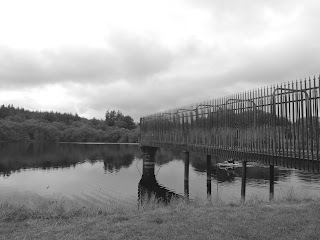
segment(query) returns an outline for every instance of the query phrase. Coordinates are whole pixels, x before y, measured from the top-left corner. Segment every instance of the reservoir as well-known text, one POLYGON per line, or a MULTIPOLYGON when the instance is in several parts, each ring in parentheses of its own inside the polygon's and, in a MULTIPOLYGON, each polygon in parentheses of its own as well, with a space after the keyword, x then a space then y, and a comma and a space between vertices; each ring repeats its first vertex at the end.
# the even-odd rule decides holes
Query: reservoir
MULTIPOLYGON (((143 170, 143 164, 142 153, 138 145, 132 144, 99 144, 57 143, 47 144, 25 143, 0 143, 0 200, 9 199, 19 201, 23 201, 30 198, 67 199, 74 200, 83 205, 101 205, 111 202, 131 203, 138 200, 140 189, 139 184, 142 178, 143 170)), ((320 198, 320 175, 294 169, 275 167, 275 199, 295 197, 300 198, 320 198)), ((184 170, 183 153, 161 149, 157 151, 154 172, 156 183, 143 186, 152 190, 155 186, 163 191, 180 196, 184 196, 184 170)), ((226 169, 217 167, 216 162, 212 160, 212 179, 211 184, 212 192, 211 199, 218 198, 225 202, 240 201, 241 177, 241 167, 230 168, 226 169)), ((247 185, 246 200, 257 199, 269 200, 269 167, 253 162, 247 164, 247 185)), ((190 154, 189 185, 189 196, 191 200, 196 199, 207 201, 207 189, 206 156, 190 154)), ((216 160, 220 162, 226 160, 220 158, 216 160)))

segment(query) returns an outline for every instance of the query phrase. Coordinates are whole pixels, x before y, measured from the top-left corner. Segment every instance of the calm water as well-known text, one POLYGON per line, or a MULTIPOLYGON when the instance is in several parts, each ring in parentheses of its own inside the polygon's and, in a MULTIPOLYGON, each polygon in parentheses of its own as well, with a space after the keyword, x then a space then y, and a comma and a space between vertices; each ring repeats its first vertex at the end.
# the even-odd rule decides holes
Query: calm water
MULTIPOLYGON (((82 204, 102 204, 109 201, 117 201, 128 202, 137 201, 140 192, 144 190, 156 190, 162 194, 173 194, 184 195, 184 170, 183 155, 178 152, 166 151, 162 150, 157 153, 154 171, 155 179, 148 181, 142 181, 143 163, 139 147, 135 145, 76 144, 24 144, 0 143, 0 199, 8 198, 17 200, 35 196, 47 198, 63 198, 75 200, 82 204)), ((275 197, 280 197, 291 193, 303 197, 320 197, 320 175, 292 169, 279 168, 275 167, 275 197)), ((229 201, 240 199, 241 183, 241 167, 230 170, 217 170, 213 163, 212 186, 212 197, 219 195, 222 200, 229 201)), ((189 190, 191 199, 198 198, 207 199, 206 160, 205 156, 190 154, 189 190)), ((247 172, 247 198, 258 196, 268 200, 269 182, 269 168, 256 164, 249 164, 247 172)))

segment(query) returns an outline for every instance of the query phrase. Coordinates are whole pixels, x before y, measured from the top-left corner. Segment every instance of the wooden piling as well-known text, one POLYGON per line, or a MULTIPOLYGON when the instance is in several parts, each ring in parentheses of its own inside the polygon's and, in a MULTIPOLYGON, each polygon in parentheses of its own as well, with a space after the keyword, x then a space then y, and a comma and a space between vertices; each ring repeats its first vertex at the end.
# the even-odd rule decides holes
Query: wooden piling
POLYGON ((184 171, 184 196, 186 201, 189 201, 189 153, 187 150, 185 153, 184 171))
POLYGON ((207 155, 207 196, 208 202, 211 202, 211 195, 212 191, 211 186, 211 174, 212 170, 211 163, 211 155, 207 155))
POLYGON ((245 200, 246 184, 246 167, 247 161, 243 161, 242 164, 242 176, 241 191, 241 201, 244 202, 245 200))
POLYGON ((269 169, 270 169, 269 175, 270 177, 269 176, 270 180, 270 188, 269 199, 271 202, 274 198, 274 165, 270 165, 269 169))

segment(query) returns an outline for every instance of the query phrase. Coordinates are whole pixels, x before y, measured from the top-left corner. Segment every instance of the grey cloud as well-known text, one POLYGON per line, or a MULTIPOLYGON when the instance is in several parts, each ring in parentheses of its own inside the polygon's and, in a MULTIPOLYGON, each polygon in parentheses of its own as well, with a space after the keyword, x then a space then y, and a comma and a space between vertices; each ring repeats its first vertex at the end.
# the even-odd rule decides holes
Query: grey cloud
POLYGON ((246 83, 259 83, 261 86, 285 82, 320 74, 319 73, 320 51, 320 44, 316 48, 313 44, 308 44, 308 37, 300 37, 300 39, 297 37, 290 41, 285 40, 283 43, 276 46, 270 46, 265 48, 250 55, 243 56, 244 61, 243 61, 230 72, 223 77, 224 81, 229 82, 236 81, 246 83))
POLYGON ((298 10, 304 7, 306 3, 296 0, 282 0, 284 1, 271 0, 267 1, 263 0, 258 0, 254 1, 250 0, 245 0, 241 1, 235 0, 226 1, 222 0, 186 0, 187 3, 192 6, 200 9, 206 12, 211 12, 211 21, 212 29, 218 30, 221 37, 225 34, 229 37, 230 33, 236 37, 242 36, 251 38, 255 38, 258 34, 263 34, 269 27, 273 28, 275 26, 269 25, 274 23, 269 21, 274 17, 288 18, 298 10))
POLYGON ((113 52, 122 67, 121 71, 125 74, 126 77, 135 78, 139 78, 143 77, 147 75, 151 75, 167 70, 170 66, 172 62, 174 55, 167 49, 163 47, 157 43, 151 40, 144 38, 138 38, 132 37, 123 33, 114 33, 110 39, 110 43, 114 51, 113 52))
POLYGON ((46 80, 47 76, 46 70, 41 62, 40 56, 27 51, 22 51, 1 47, 0 50, 0 87, 19 86, 27 84, 33 85, 46 80))
POLYGON ((236 0, 228 0, 230 1, 218 0, 213 1, 211 0, 186 0, 184 1, 195 7, 204 8, 208 9, 209 8, 216 12, 219 12, 223 14, 236 13, 234 12, 243 13, 240 15, 244 15, 249 12, 254 11, 258 14, 260 13, 259 9, 268 8, 273 9, 278 12, 282 13, 289 11, 287 10, 301 1, 295 0, 284 0, 280 1, 276 0, 271 0, 267 1, 263 0, 254 0, 256 1, 248 0, 244 0, 240 1, 236 0))
POLYGON ((113 56, 104 49, 92 48, 66 48, 62 49, 59 49, 59 51, 48 51, 43 52, 44 57, 48 63, 46 65, 48 77, 57 82, 62 81, 76 82, 78 83, 90 81, 111 81, 119 75, 117 68, 118 64, 113 56))
POLYGON ((143 81, 148 77, 158 74, 170 68, 173 57, 169 50, 152 41, 147 41, 137 38, 131 38, 125 35, 118 34, 111 39, 109 48, 68 47, 53 50, 51 49, 36 53, 28 51, 0 47, 0 85, 2 88, 11 87, 30 87, 43 84, 72 82, 81 83, 108 83, 123 79, 130 81, 143 81))

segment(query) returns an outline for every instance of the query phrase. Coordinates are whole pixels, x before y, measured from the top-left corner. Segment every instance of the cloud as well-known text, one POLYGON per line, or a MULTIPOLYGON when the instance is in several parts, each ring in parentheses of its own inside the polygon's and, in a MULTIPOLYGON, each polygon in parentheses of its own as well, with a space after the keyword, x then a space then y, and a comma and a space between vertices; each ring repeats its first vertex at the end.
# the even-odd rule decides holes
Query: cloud
POLYGON ((0 49, 0 85, 2 88, 25 87, 30 87, 47 84, 72 82, 75 83, 109 83, 124 79, 128 81, 134 81, 138 82, 145 81, 147 78, 165 71, 169 68, 173 59, 173 54, 166 48, 151 40, 131 37, 124 34, 116 34, 105 44, 109 46, 104 48, 82 47, 61 47, 57 49, 49 49, 38 52, 2 47, 0 49))
POLYGON ((164 71, 168 70, 173 60, 174 54, 168 49, 162 46, 153 39, 133 37, 123 33, 113 33, 109 41, 108 41, 112 48, 113 54, 117 60, 119 64, 121 75, 126 78, 132 79, 136 79, 145 78, 164 71))
MULTIPOLYGON (((167 11, 167 3, 163 3, 159 13, 152 12, 159 6, 142 10, 138 7, 140 12, 126 11, 108 16, 117 19, 114 24, 105 25, 108 30, 102 42, 106 45, 68 45, 51 47, 37 51, 0 46, 0 86, 2 95, 8 89, 21 89, 20 96, 28 96, 28 91, 36 95, 29 101, 37 105, 44 96, 52 98, 47 105, 51 108, 66 109, 84 116, 102 118, 107 109, 118 109, 138 120, 140 116, 166 109, 185 105, 273 84, 302 78, 319 74, 320 50, 320 32, 316 30, 320 24, 317 11, 319 5, 317 1, 311 0, 307 3, 295 0, 275 1, 250 0, 236 1, 185 0, 175 2, 173 9, 167 11), (65 98, 64 108, 55 102, 55 98, 65 98), (56 95, 50 90, 55 84, 56 89, 63 92, 56 95), (125 20, 125 13, 131 13, 130 17, 125 20), (41 96, 36 91, 44 91, 41 96)), ((99 18, 99 26, 104 26, 104 18, 99 18)), ((24 105, 21 97, 19 106, 24 105)), ((120 4, 117 9, 121 10, 120 4)))
POLYGON ((40 83, 46 81, 48 81, 47 77, 47 73, 41 61, 41 56, 28 51, 22 50, 15 50, 10 48, 0 47, 0 87, 3 88, 25 85, 32 85, 40 83))

